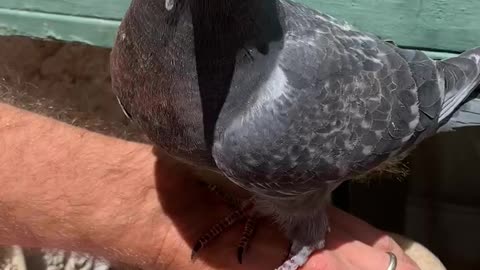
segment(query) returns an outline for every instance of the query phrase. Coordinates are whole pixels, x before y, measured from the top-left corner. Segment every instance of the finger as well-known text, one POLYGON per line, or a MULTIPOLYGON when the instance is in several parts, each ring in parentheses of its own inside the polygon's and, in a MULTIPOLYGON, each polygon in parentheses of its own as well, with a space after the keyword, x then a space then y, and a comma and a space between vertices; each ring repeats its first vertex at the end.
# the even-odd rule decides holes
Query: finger
MULTIPOLYGON (((355 239, 348 233, 343 231, 337 227, 332 227, 332 231, 327 235, 327 248, 335 253, 339 258, 343 258, 349 262, 353 267, 353 269, 386 269, 390 262, 390 257, 386 252, 369 246, 362 242, 355 239)), ((397 270, 420 270, 416 265, 407 260, 402 259, 403 250, 400 254, 395 254, 397 258, 397 270)))
POLYGON ((329 219, 333 228, 333 226, 337 226, 346 232, 350 234, 353 238, 358 240, 368 245, 386 252, 392 252, 396 254, 404 254, 401 256, 406 256, 406 258, 401 258, 411 260, 404 252, 402 248, 386 233, 372 226, 366 222, 355 217, 337 208, 333 207, 329 207, 329 219))
POLYGON ((348 261, 344 259, 339 257, 335 252, 325 249, 315 253, 310 257, 305 266, 300 269, 305 270, 335 270, 339 269, 346 270, 359 270, 356 268, 348 261))
POLYGON ((404 260, 415 266, 415 263, 404 251, 397 242, 384 231, 377 229, 366 222, 351 215, 335 207, 330 207, 329 211, 329 215, 331 223, 348 233, 354 238, 370 246, 386 252, 392 252, 397 255, 400 259, 404 260))

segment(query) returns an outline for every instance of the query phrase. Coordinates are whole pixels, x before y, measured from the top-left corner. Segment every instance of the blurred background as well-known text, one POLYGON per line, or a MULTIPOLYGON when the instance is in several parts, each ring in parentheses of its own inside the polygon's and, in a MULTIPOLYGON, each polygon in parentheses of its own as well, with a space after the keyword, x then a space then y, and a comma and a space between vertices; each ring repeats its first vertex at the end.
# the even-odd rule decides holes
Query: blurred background
POLYGON ((404 163, 408 169, 405 178, 394 175, 385 175, 381 180, 375 179, 368 183, 346 183, 337 190, 335 196, 336 203, 342 208, 367 221, 371 224, 382 229, 405 235, 424 245, 440 258, 448 269, 480 269, 480 250, 477 246, 480 242, 480 183, 477 171, 477 164, 480 160, 480 129, 466 129, 455 133, 438 135, 426 141, 407 158, 404 163))

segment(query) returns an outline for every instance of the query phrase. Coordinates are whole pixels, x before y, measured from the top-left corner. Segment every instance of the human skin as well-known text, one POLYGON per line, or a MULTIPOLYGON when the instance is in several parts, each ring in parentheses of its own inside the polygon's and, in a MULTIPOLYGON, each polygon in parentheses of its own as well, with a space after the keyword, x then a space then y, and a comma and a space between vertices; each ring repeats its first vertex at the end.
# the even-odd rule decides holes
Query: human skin
MULTIPOLYGON (((272 222, 266 218, 262 220, 242 265, 238 264, 235 252, 243 227, 237 225, 202 251, 193 263, 190 259, 191 248, 197 238, 216 221, 230 212, 226 205, 197 182, 194 175, 184 167, 162 156, 155 155, 151 145, 125 141, 78 128, 4 104, 0 105, 0 245, 17 244, 28 247, 49 247, 88 252, 108 259, 150 269, 273 269, 280 264, 287 254, 288 242, 272 222)), ((393 251, 399 259, 397 270, 418 269, 412 261, 387 234, 331 206, 329 212, 332 231, 327 235, 327 249, 315 254, 303 269, 310 270, 386 269, 388 262, 386 251, 393 251)))

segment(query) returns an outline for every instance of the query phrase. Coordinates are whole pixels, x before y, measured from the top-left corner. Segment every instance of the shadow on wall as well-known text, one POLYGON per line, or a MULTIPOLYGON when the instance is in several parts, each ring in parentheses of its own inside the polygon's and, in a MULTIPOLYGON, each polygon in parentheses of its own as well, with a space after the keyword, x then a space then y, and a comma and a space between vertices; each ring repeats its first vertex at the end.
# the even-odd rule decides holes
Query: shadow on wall
POLYGON ((469 128, 455 132, 438 135, 424 142, 404 161, 410 169, 408 177, 400 181, 397 176, 389 175, 366 183, 352 183, 339 193, 348 202, 343 204, 353 213, 373 225, 379 228, 404 235, 424 245, 440 258, 448 269, 463 270, 480 269, 480 254, 477 247, 480 242, 480 234, 478 229, 480 225, 480 179, 477 168, 480 161, 480 128, 469 128))
POLYGON ((480 128, 469 128, 453 133, 439 135, 424 143, 414 154, 411 159, 411 175, 409 181, 409 191, 407 199, 406 217, 406 234, 427 246, 442 259, 448 269, 480 269, 480 253, 478 247, 480 240, 480 177, 480 128))

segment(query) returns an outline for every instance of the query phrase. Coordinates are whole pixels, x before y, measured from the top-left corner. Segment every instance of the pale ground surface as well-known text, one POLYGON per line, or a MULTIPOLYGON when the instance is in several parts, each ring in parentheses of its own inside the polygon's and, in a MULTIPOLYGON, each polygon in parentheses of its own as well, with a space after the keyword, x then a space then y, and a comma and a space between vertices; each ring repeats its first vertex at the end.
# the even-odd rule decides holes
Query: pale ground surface
POLYGON ((75 125, 85 127, 100 132, 133 139, 141 139, 131 133, 137 131, 123 115, 110 89, 109 60, 109 50, 76 44, 65 44, 57 42, 46 42, 21 38, 0 38, 0 64, 1 77, 8 82, 18 82, 23 84, 20 95, 17 88, 10 101, 17 105, 39 111, 45 114, 75 125))
MULTIPOLYGON (((0 38, 0 74, 6 81, 22 83, 21 93, 16 89, 9 94, 8 91, 0 92, 0 99, 31 110, 35 110, 47 115, 78 126, 85 127, 95 131, 130 139, 144 141, 145 139, 127 120, 117 105, 116 101, 110 90, 109 61, 109 50, 74 44, 67 45, 54 42, 45 42, 20 38, 0 38)), ((439 264, 421 245, 406 245, 415 257, 423 263, 439 264)), ((419 216, 424 216, 424 212, 415 212, 416 210, 409 210, 414 212, 412 224, 415 228, 419 216)), ((414 235, 418 237, 425 235, 425 231, 418 230, 414 235)), ((437 268, 431 265, 424 269, 435 270, 442 270, 441 266, 437 268)), ((454 245, 451 250, 457 250, 458 245, 454 245)))

